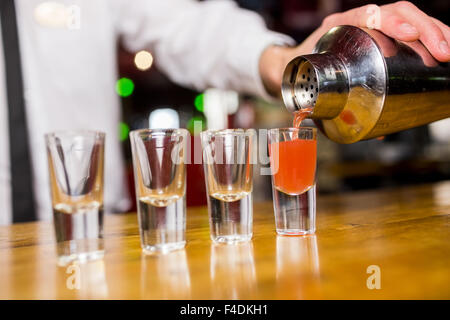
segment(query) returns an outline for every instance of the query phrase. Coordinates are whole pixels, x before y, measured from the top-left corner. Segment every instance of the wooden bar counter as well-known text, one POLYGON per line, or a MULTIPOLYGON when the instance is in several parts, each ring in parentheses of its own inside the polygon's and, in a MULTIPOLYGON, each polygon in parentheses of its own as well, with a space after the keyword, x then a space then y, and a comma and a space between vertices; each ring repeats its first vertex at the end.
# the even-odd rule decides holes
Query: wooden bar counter
POLYGON ((52 222, 20 224, 0 228, 0 299, 7 299, 398 299, 450 299, 450 248, 449 225, 450 203, 450 181, 434 184, 318 197, 317 232, 315 236, 295 237, 283 237, 275 235, 272 203, 255 203, 254 208, 254 237, 251 243, 236 245, 213 245, 209 238, 207 207, 187 209, 187 244, 186 249, 159 256, 146 256, 141 253, 136 214, 105 215, 105 239, 106 253, 104 259, 80 265, 78 277, 75 282, 73 268, 57 266, 52 222), (379 266, 381 289, 369 289, 366 282, 373 273, 367 273, 368 266, 379 266), (79 288, 72 286, 78 282, 79 288))

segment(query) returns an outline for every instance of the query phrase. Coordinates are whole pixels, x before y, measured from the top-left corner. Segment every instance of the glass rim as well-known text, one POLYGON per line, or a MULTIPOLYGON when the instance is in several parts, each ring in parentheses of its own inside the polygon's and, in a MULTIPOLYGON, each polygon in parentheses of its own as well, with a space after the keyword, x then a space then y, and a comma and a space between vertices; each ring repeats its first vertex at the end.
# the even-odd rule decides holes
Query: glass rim
POLYGON ((187 129, 181 128, 157 128, 153 129, 147 128, 143 128, 145 129, 140 129, 132 130, 129 134, 134 136, 137 135, 146 134, 150 136, 153 134, 177 134, 186 136, 190 133, 187 129))
POLYGON ((201 132, 200 135, 212 135, 219 136, 226 135, 241 136, 245 136, 249 135, 256 134, 256 130, 252 128, 247 129, 239 128, 229 128, 227 129, 209 129, 201 132))
POLYGON ((79 136, 94 135, 98 137, 96 138, 105 138, 106 134, 106 133, 102 131, 90 130, 86 130, 80 129, 82 130, 59 130, 51 132, 44 134, 44 136, 47 140, 51 138, 54 138, 58 136, 64 136, 62 135, 69 136, 79 136))
POLYGON ((313 127, 301 127, 297 128, 293 127, 285 127, 283 128, 275 128, 269 129, 269 134, 283 133, 286 132, 305 131, 311 131, 315 133, 317 132, 317 128, 313 127))

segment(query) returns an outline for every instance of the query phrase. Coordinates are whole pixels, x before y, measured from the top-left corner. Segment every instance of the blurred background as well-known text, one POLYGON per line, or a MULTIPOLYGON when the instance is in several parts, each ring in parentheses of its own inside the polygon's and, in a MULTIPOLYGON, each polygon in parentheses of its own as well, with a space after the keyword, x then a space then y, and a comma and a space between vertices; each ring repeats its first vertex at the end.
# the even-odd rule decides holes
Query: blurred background
MULTIPOLYGON (((176 85, 157 70, 151 52, 126 52, 119 40, 117 48, 118 52, 119 77, 116 88, 122 100, 122 120, 119 126, 119 134, 126 160, 130 187, 134 186, 128 133, 132 130, 149 127, 184 127, 192 132, 194 122, 201 122, 203 128, 268 128, 292 126, 292 117, 280 102, 267 102, 251 96, 238 95, 234 92, 209 89, 204 92, 198 92, 176 85), (210 115, 211 108, 215 112, 210 115)), ((323 194, 431 182, 450 179, 450 141, 449 137, 450 125, 448 121, 406 131, 388 136, 378 140, 364 141, 350 145, 339 145, 320 135, 318 143, 318 169, 317 179, 318 193, 323 194)), ((239 6, 257 12, 263 16, 269 28, 289 35, 300 43, 315 29, 327 15, 367 4, 364 0, 322 0, 310 1, 288 0, 236 0, 239 6)), ((187 206, 206 205, 206 199, 202 165, 190 164, 188 168, 187 206)), ((445 0, 411 1, 428 14, 450 25, 450 1, 445 0)), ((271 200, 270 176, 261 176, 257 170, 254 179, 254 201, 271 200)), ((393 1, 371 1, 379 5, 385 4, 393 1)), ((309 119, 307 125, 314 125, 309 119)), ((192 140, 200 138, 193 135, 192 140)))

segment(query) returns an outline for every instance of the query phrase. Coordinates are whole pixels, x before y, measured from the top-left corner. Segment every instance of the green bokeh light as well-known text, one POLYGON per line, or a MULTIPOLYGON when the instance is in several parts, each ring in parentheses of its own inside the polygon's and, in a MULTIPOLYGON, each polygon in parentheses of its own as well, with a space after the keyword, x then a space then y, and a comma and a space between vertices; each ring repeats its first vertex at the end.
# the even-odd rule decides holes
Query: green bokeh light
MULTIPOLYGON (((193 116, 188 122, 186 128, 187 126, 187 128, 191 134, 194 134, 194 128, 195 122, 201 122, 201 131, 205 130, 206 126, 206 123, 204 117, 200 116, 193 116)), ((197 133, 199 133, 198 131, 197 133)))
POLYGON ((204 95, 203 93, 196 96, 194 102, 195 107, 198 111, 203 112, 204 110, 204 95))
POLYGON ((134 89, 134 84, 132 80, 128 78, 124 77, 118 80, 116 84, 116 90, 118 94, 122 97, 127 97, 131 95, 133 93, 134 89))
POLYGON ((124 122, 120 122, 119 125, 119 137, 120 141, 125 141, 128 137, 130 130, 129 126, 125 123, 124 122))

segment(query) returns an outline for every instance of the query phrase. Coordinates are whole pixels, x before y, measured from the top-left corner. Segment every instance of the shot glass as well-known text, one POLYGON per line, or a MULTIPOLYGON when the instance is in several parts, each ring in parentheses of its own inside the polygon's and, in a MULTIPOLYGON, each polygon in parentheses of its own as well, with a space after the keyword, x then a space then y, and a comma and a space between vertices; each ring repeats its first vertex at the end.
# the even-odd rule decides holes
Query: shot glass
POLYGON ((138 215, 141 243, 144 253, 165 253, 185 247, 186 211, 185 196, 186 174, 185 162, 187 141, 189 133, 184 129, 145 129, 132 131, 130 135, 132 151, 138 215))
POLYGON ((52 201, 54 226, 57 244, 58 264, 66 265, 74 261, 82 262, 102 258, 104 253, 103 232, 103 195, 104 173, 104 148, 105 134, 101 132, 89 131, 63 131, 45 135, 48 159, 52 201))
POLYGON ((298 128, 271 129, 268 133, 270 162, 272 178, 272 189, 276 228, 276 232, 281 235, 294 235, 313 234, 315 230, 316 202, 315 180, 316 166, 316 147, 317 143, 316 136, 317 133, 315 128, 303 127, 298 128))
POLYGON ((214 242, 221 243, 232 243, 246 241, 252 239, 252 226, 253 222, 252 205, 252 185, 255 145, 255 130, 228 129, 216 131, 209 130, 201 133, 201 138, 203 150, 203 160, 206 184, 211 237, 214 242))

